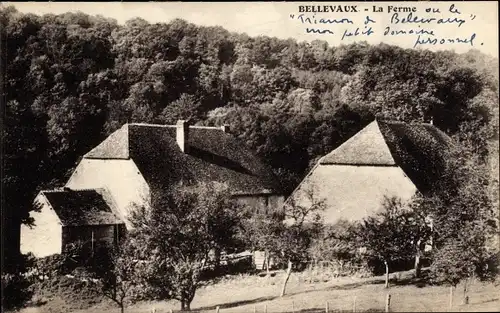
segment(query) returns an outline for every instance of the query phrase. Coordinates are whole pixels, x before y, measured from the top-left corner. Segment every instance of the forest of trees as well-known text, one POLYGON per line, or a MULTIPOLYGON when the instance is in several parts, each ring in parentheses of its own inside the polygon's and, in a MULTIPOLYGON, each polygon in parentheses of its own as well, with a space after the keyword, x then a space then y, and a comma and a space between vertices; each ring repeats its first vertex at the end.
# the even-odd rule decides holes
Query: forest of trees
POLYGON ((272 167, 287 193, 291 191, 320 156, 329 152, 376 117, 409 122, 433 121, 436 126, 463 143, 481 162, 488 163, 490 154, 497 154, 498 130, 498 60, 473 50, 461 55, 448 51, 434 52, 362 43, 333 47, 322 41, 305 42, 231 33, 220 27, 202 27, 179 20, 153 25, 138 17, 121 25, 111 19, 79 13, 40 16, 18 12, 12 7, 1 7, 0 11, 2 91, 3 126, 2 211, 2 237, 12 250, 5 249, 6 255, 19 248, 19 223, 29 223, 28 214, 37 191, 63 183, 83 155, 126 122, 172 123, 181 118, 205 125, 230 124, 231 132, 252 149, 272 167))

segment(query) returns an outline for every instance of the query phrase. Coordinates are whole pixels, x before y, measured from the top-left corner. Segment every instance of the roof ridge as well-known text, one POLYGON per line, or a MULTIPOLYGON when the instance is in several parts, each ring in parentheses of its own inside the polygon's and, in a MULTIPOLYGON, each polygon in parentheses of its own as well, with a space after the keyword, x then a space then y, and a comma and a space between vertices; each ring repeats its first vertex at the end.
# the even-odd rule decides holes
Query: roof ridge
POLYGON ((390 125, 403 125, 405 126, 409 124, 407 123, 402 121, 394 120, 385 120, 383 119, 379 120, 375 119, 375 121, 377 125, 379 131, 390 155, 393 160, 395 165, 400 168, 400 165, 398 161, 399 160, 393 149, 391 149, 390 141, 388 140, 386 132, 381 127, 385 126, 385 127, 390 129, 390 125))
POLYGON ((120 128, 123 128, 125 133, 125 139, 126 148, 125 148, 127 159, 131 159, 130 146, 131 146, 130 141, 130 128, 128 123, 126 124, 125 124, 120 128))
POLYGON ((92 191, 105 190, 105 188, 101 187, 97 187, 95 188, 89 188, 75 189, 71 188, 67 191, 92 191))
MULTIPOLYGON (((371 167, 396 167, 400 166, 396 163, 394 164, 386 164, 366 163, 350 163, 338 162, 334 162, 322 161, 324 162, 320 164, 323 165, 332 165, 347 166, 366 167, 364 166, 371 167)), ((394 157, 391 152, 391 157, 392 155, 394 159, 394 157)))
POLYGON ((407 122, 395 120, 388 120, 380 119, 376 119, 377 122, 388 124, 398 124, 413 125, 432 126, 439 129, 437 126, 431 123, 425 122, 416 122, 418 121, 411 122, 407 122))
POLYGON ((40 193, 49 193, 58 192, 71 191, 71 189, 69 190, 64 188, 68 188, 69 187, 55 187, 52 189, 48 189, 40 190, 40 193))
POLYGON ((222 132, 222 128, 221 127, 213 126, 209 126, 193 125, 188 126, 191 128, 204 129, 208 129, 221 130, 222 132))
POLYGON ((408 123, 403 121, 387 119, 377 119, 375 120, 377 123, 388 124, 410 124, 408 123))
POLYGON ((146 123, 127 123, 123 125, 125 126, 126 125, 135 126, 139 126, 156 127, 173 128, 177 126, 175 125, 158 124, 146 123))
MULTIPOLYGON (((123 124, 125 125, 138 126, 153 127, 170 128, 174 128, 178 126, 176 125, 159 124, 145 123, 126 123, 128 124, 123 124)), ((222 130, 222 128, 217 126, 212 126, 194 125, 189 125, 189 128, 204 129, 213 129, 222 130)))
POLYGON ((61 187, 56 187, 53 189, 42 190, 39 192, 43 193, 47 193, 64 192, 75 192, 86 191, 90 191, 105 190, 105 188, 101 187, 95 188, 91 188, 75 189, 68 187, 65 186, 61 187))
POLYGON ((58 190, 55 189, 51 190, 42 190, 38 193, 46 194, 44 193, 53 193, 57 192, 61 192, 65 191, 61 189, 62 190, 58 190))

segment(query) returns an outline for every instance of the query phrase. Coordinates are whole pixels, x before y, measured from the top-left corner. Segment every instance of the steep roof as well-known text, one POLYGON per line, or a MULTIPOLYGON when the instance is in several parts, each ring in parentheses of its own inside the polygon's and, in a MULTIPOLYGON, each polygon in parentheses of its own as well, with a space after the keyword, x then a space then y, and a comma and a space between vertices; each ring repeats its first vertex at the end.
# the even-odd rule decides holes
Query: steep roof
POLYGON ((337 148, 322 158, 320 162, 322 164, 335 164, 358 165, 396 165, 395 161, 386 143, 383 135, 377 122, 372 122, 337 148))
POLYGON ((335 164, 342 165, 399 166, 420 191, 424 192, 433 187, 433 183, 440 179, 443 171, 447 148, 451 143, 451 139, 443 132, 431 124, 419 123, 409 123, 375 120, 332 152, 323 157, 320 161, 321 165, 335 164))
POLYGON ((50 204, 58 216, 63 226, 103 225, 120 224, 124 223, 116 212, 115 204, 105 195, 103 195, 103 191, 94 189, 80 190, 65 190, 50 190, 41 192, 50 204))
POLYGON ((236 138, 217 127, 190 126, 187 145, 190 150, 186 153, 182 152, 176 141, 176 125, 130 124, 126 124, 83 157, 89 159, 132 159, 150 186, 169 186, 177 182, 190 183, 218 181, 227 183, 234 194, 279 193, 280 189, 274 176, 269 168, 265 165, 236 138))

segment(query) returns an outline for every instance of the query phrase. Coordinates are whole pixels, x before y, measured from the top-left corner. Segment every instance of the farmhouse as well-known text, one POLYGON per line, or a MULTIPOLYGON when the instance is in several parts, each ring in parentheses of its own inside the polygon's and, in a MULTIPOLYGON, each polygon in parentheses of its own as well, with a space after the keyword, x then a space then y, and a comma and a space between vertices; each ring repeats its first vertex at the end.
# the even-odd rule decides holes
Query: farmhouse
POLYGON ((270 169, 266 166, 250 151, 231 134, 227 126, 217 127, 191 126, 187 121, 180 121, 175 125, 127 124, 113 133, 99 145, 85 155, 65 186, 75 189, 103 188, 109 191, 117 203, 119 211, 125 219, 134 206, 149 205, 152 189, 165 187, 178 183, 189 185, 201 182, 217 182, 226 184, 234 197, 247 204, 263 209, 277 206, 283 203, 283 197, 280 192, 278 184, 270 169))
POLYGON ((35 205, 40 209, 30 213, 35 220, 36 226, 32 228, 23 225, 21 229, 21 253, 31 252, 37 257, 43 257, 62 252, 67 245, 78 241, 92 245, 99 244, 111 245, 118 241, 123 234, 125 226, 116 209, 116 205, 108 193, 104 189, 81 190, 71 190, 66 188, 57 190, 41 191, 35 199, 35 205))
POLYGON ((325 222, 333 224, 340 219, 352 221, 359 220, 378 210, 385 196, 389 197, 396 196, 407 202, 417 190, 424 193, 432 189, 434 184, 443 174, 443 159, 446 148, 450 143, 450 138, 436 127, 426 123, 410 124, 398 122, 375 120, 336 149, 321 158, 306 177, 287 200, 285 206, 293 202, 306 207, 311 205, 312 201, 324 201, 328 209, 324 213, 325 222))
MULTIPOLYGON (((84 156, 72 174, 65 187, 76 192, 80 190, 105 190, 109 197, 109 201, 113 202, 113 210, 129 230, 132 226, 127 219, 130 213, 136 206, 150 206, 152 191, 177 184, 189 185, 199 183, 210 183, 215 182, 227 185, 229 191, 235 199, 258 210, 270 210, 283 205, 284 198, 279 185, 271 170, 229 132, 229 126, 216 127, 194 126, 182 120, 175 125, 164 125, 133 123, 125 124, 84 156)), ((56 232, 57 219, 50 209, 43 207, 41 213, 32 212, 36 226, 28 231, 25 227, 21 239, 24 251, 36 251, 36 246, 44 243, 27 243, 33 236, 43 238, 42 233, 47 231, 56 232)), ((82 197, 80 202, 73 204, 68 210, 87 210, 89 206, 82 197)), ((60 253, 60 241, 55 248, 51 248, 47 253, 60 253)), ((44 241, 60 238, 58 233, 44 241)))

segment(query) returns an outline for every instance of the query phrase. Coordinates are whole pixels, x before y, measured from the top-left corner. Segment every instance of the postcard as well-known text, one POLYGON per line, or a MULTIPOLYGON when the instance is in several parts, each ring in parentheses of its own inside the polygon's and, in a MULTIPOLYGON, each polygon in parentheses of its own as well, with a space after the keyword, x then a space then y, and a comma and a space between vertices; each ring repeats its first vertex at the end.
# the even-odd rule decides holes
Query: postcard
POLYGON ((9 312, 342 312, 499 311, 499 116, 498 1, 396 1, 267 2, 3 2, 0 7, 2 102, 1 196, 2 216, 2 308, 9 312))

